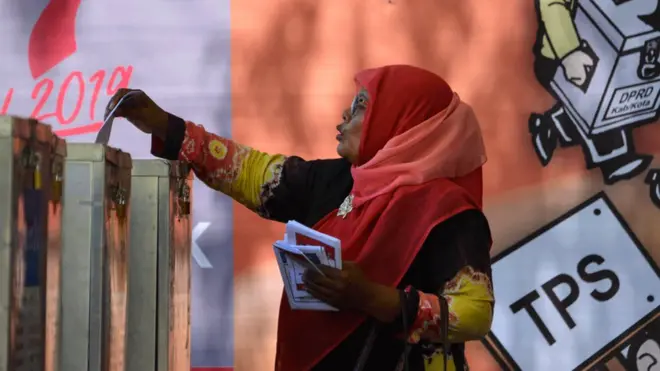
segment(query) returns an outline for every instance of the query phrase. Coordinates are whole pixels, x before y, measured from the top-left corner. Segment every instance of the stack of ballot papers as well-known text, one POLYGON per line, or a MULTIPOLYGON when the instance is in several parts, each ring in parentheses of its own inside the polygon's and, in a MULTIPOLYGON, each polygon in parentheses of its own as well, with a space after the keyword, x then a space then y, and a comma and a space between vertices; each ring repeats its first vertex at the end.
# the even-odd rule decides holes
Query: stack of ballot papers
POLYGON ((338 269, 342 269, 341 250, 341 243, 337 238, 318 232, 295 221, 289 221, 286 226, 286 232, 283 240, 275 241, 273 247, 282 277, 286 294, 291 308, 295 310, 309 310, 336 311, 337 309, 311 296, 305 289, 302 277, 305 270, 312 269, 322 273, 318 266, 324 265, 338 269))

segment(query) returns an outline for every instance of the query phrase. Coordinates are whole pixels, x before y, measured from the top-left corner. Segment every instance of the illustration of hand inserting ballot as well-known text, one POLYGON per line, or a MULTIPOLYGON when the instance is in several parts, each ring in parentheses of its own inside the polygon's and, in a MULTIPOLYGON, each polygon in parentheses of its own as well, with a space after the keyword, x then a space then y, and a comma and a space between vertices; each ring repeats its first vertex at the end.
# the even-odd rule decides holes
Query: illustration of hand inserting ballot
POLYGON ((547 112, 531 114, 528 122, 533 148, 541 164, 547 167, 558 147, 581 146, 587 169, 598 168, 606 185, 637 176, 647 169, 652 159, 652 155, 636 153, 632 134, 633 128, 656 121, 660 105, 660 65, 657 60, 660 49, 660 32, 646 21, 644 16, 652 12, 658 0, 535 0, 538 22, 538 29, 534 52, 535 56, 534 69, 538 81, 557 101, 547 112))

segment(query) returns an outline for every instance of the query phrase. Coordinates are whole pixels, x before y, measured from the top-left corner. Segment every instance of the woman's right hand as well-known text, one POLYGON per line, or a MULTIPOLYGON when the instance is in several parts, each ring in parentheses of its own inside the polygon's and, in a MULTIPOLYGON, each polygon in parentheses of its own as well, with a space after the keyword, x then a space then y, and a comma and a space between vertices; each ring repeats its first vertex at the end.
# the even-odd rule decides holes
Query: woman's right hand
POLYGON ((114 116, 125 118, 143 132, 165 139, 168 122, 168 113, 158 106, 147 94, 140 90, 121 88, 114 95, 111 99, 106 110, 106 115, 110 112, 123 97, 131 92, 131 96, 125 99, 115 112, 114 116))

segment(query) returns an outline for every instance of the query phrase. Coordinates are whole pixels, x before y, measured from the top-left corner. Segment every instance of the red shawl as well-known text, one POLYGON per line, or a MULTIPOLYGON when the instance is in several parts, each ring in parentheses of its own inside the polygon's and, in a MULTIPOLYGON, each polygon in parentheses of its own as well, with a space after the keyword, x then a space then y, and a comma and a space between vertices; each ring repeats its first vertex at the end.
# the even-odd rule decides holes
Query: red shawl
MULTIPOLYGON (((327 215, 315 225, 314 229, 339 238, 342 243, 343 260, 357 262, 369 280, 395 288, 407 271, 433 227, 458 213, 470 209, 481 208, 482 184, 481 166, 485 161, 485 153, 479 127, 472 110, 458 98, 443 79, 427 71, 409 66, 388 66, 381 68, 363 71, 356 75, 356 83, 368 91, 369 102, 364 121, 360 149, 360 163, 352 169, 354 184, 352 192, 355 196, 354 208, 345 219, 336 216, 336 210, 327 215)), ((276 371, 304 371, 310 369, 319 362, 366 319, 365 315, 350 311, 328 312, 306 311, 292 311, 283 296, 279 315, 276 371)))

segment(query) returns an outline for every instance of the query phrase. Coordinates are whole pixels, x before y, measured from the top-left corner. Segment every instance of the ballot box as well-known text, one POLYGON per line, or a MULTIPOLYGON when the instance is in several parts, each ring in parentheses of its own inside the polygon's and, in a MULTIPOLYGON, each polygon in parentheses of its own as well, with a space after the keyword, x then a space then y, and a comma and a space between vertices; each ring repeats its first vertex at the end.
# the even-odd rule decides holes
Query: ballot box
POLYGON ((190 370, 190 343, 191 221, 190 217, 191 183, 188 167, 184 163, 159 160, 134 160, 132 172, 131 213, 131 231, 129 257, 129 285, 127 343, 127 371, 155 370, 160 371, 190 370))
POLYGON ((0 254, 0 371, 36 371, 44 369, 45 337, 45 302, 48 284, 45 272, 49 228, 48 212, 51 182, 50 169, 52 128, 32 120, 0 115, 0 211, 0 233, 1 237, 0 254))
POLYGON ((59 339, 60 276, 62 229, 62 204, 64 177, 64 166, 67 144, 65 140, 53 134, 51 140, 50 167, 50 182, 51 182, 48 212, 48 241, 46 249, 46 285, 45 308, 45 371, 53 371, 58 370, 57 365, 58 337, 59 339))
POLYGON ((579 0, 573 23, 582 42, 582 50, 593 59, 593 67, 587 69, 587 78, 585 83, 579 87, 566 79, 563 68, 558 68, 551 84, 554 91, 583 136, 602 133, 612 130, 619 130, 646 122, 654 118, 660 105, 660 69, 658 63, 658 54, 660 50, 660 31, 642 21, 639 17, 654 12, 657 2, 645 0, 579 0))
POLYGON ((123 371, 125 367, 126 307, 127 291, 128 250, 130 219, 131 155, 101 144, 70 143, 67 150, 63 204, 63 219, 61 269, 61 329, 59 363, 59 370, 123 371))

